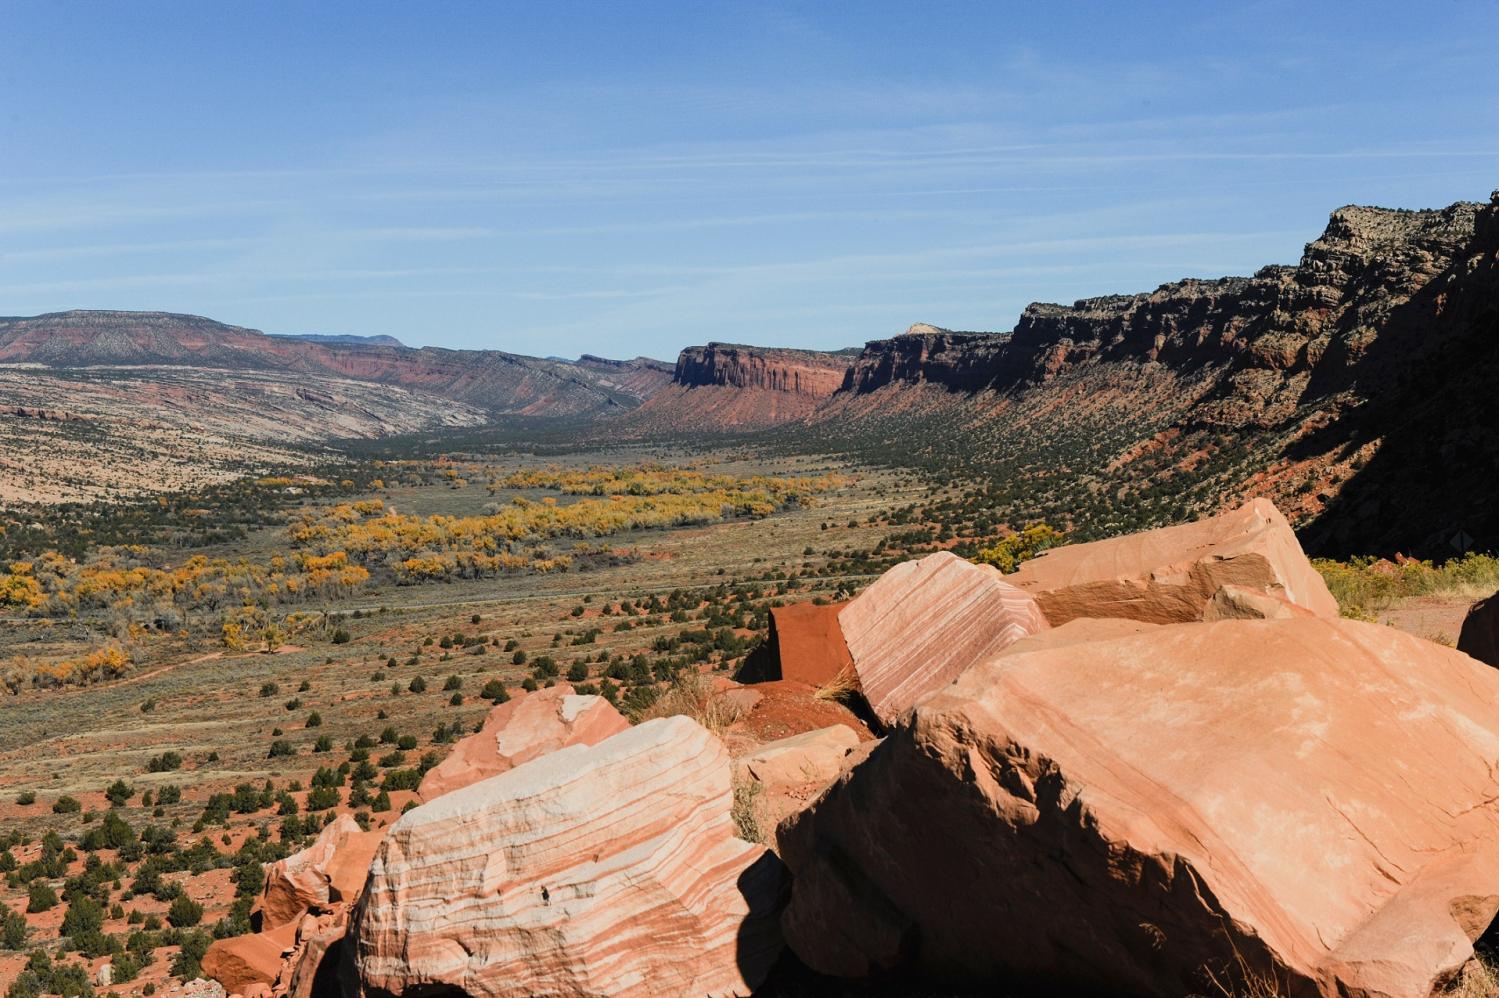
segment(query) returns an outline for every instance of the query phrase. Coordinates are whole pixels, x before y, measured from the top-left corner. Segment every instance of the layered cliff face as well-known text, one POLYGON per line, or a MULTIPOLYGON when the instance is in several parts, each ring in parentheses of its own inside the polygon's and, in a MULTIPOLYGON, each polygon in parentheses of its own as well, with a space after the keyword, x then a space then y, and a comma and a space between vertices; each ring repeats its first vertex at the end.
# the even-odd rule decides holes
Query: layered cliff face
POLYGON ((1397 550, 1451 554, 1450 540, 1461 535, 1481 546, 1499 545, 1499 518, 1487 497, 1499 468, 1499 409, 1488 402, 1488 387, 1499 374, 1499 264, 1499 198, 1486 205, 1464 203, 1426 212, 1348 206, 1336 212, 1296 266, 1267 266, 1251 277, 1180 281, 1146 293, 1027 307, 1011 334, 957 335, 926 326, 868 346, 852 366, 841 391, 816 411, 802 435, 823 445, 845 445, 882 459, 899 458, 989 480, 996 498, 1013 505, 1017 515, 1067 522, 1085 537, 1188 518, 1252 495, 1269 495, 1290 514, 1313 549, 1334 553, 1397 550))
MULTIPOLYGON (((896 384, 932 383, 961 390, 1010 390, 1053 379, 1071 368, 1090 363, 1158 363, 1183 374, 1214 366, 1231 366, 1235 372, 1264 372, 1237 378, 1222 397, 1258 403, 1268 387, 1335 389, 1348 386, 1348 372, 1399 308, 1464 253, 1473 238, 1480 205, 1461 203, 1439 211, 1405 211, 1351 206, 1335 211, 1323 236, 1308 245, 1299 266, 1267 266, 1253 276, 1174 282, 1147 293, 1086 299, 1069 306, 1036 302, 1025 309, 1011 334, 958 334, 920 323, 894 339, 870 342, 851 369, 845 388, 863 393, 896 384), (1296 380, 1316 370, 1317 386, 1296 380)), ((1270 426, 1276 414, 1259 411, 1224 414, 1234 426, 1245 416, 1270 426)))
POLYGON ((818 400, 828 397, 841 386, 850 358, 849 352, 829 353, 788 349, 750 347, 730 344, 711 343, 705 346, 685 348, 679 356, 674 375, 674 383, 688 387, 727 386, 788 393, 818 400))
POLYGON ((687 348, 680 352, 670 387, 653 395, 627 422, 634 432, 665 433, 737 432, 763 429, 806 419, 841 387, 857 351, 824 352, 710 343, 705 346, 687 348))
POLYGON ((497 351, 405 347, 397 342, 329 340, 274 336, 196 316, 157 312, 73 311, 26 318, 0 319, 0 363, 39 363, 54 367, 119 366, 183 366, 229 370, 286 371, 343 377, 424 391, 501 413, 554 416, 604 415, 632 409, 669 382, 669 367, 646 358, 615 362, 590 357, 577 363, 523 356, 497 351))
POLYGON ((916 323, 896 338, 869 342, 848 370, 841 387, 845 391, 857 393, 871 392, 892 384, 930 383, 958 391, 974 391, 987 387, 993 379, 995 366, 1008 341, 1009 336, 980 333, 957 333, 924 323, 916 323))

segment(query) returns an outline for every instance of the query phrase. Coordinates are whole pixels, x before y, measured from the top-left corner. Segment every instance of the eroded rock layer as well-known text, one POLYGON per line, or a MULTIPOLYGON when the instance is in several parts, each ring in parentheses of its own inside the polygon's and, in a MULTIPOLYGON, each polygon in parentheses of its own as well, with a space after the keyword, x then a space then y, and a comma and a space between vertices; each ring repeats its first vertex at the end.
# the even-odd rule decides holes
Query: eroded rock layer
POLYGON ((337 902, 350 902, 358 895, 383 832, 379 830, 363 831, 351 815, 344 813, 323 829, 311 846, 267 866, 265 887, 260 901, 262 927, 267 930, 299 922, 307 912, 325 909, 337 902))
POLYGON ((975 565, 945 551, 894 566, 839 613, 839 621, 865 698, 880 721, 891 725, 923 696, 951 682, 967 667, 995 654, 1014 641, 1044 629, 1049 625, 1033 598, 1005 581, 997 569, 986 565, 975 565))
POLYGON ((1199 620, 1210 612, 1215 615, 1249 614, 1241 590, 1282 600, 1322 617, 1337 618, 1339 609, 1320 574, 1311 566, 1287 521, 1269 500, 1256 499, 1236 510, 1195 522, 1091 543, 1058 547, 1022 564, 1006 581, 1035 597, 1053 626, 1081 617, 1119 617, 1159 623, 1199 620), (1225 587, 1232 588, 1211 605, 1225 587))
POLYGON ((350 925, 356 966, 365 987, 399 995, 421 989, 457 989, 470 996, 529 995, 746 995, 764 976, 782 948, 775 919, 782 872, 773 854, 733 837, 729 758, 720 741, 690 719, 675 717, 642 724, 591 747, 571 745, 497 776, 450 793, 405 814, 391 829, 373 864, 369 884, 350 925))
POLYGON ((459 741, 449 755, 424 776, 418 790, 420 797, 426 801, 496 775, 532 759, 570 744, 593 745, 630 727, 628 721, 603 697, 577 695, 569 684, 560 683, 555 686, 520 695, 490 710, 480 731, 459 741))

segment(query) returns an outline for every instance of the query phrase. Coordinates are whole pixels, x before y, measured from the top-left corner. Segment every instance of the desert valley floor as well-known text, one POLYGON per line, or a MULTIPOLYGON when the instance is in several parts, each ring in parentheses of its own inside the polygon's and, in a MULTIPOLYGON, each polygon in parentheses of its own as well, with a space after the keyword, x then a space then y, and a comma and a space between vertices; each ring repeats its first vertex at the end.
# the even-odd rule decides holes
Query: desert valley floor
MULTIPOLYGON (((160 994, 208 972, 248 982, 267 971, 209 952, 214 939, 245 940, 272 903, 260 869, 344 826, 377 837, 449 772, 496 705, 547 696, 553 686, 605 699, 633 722, 685 714, 717 734, 741 768, 769 745, 836 729, 850 740, 838 755, 879 735, 880 721, 846 675, 791 679, 790 617, 781 619, 780 678, 764 673, 773 608, 835 609, 898 563, 952 549, 979 558, 1030 557, 1024 530, 1010 547, 979 548, 996 528, 977 493, 830 456, 774 454, 749 445, 705 452, 660 445, 377 460, 337 482, 294 465, 249 487, 268 512, 259 525, 178 548, 185 535, 142 520, 144 544, 118 546, 71 577, 52 562, 9 566, 10 593, 49 591, 2 619, 9 686, 0 733, 0 862, 7 915, 0 979, 17 979, 43 959, 54 982, 109 980, 119 995, 160 994), (514 565, 483 570, 485 543, 463 547, 508 515, 576 524, 628 508, 636 519, 518 547, 514 565), (420 542, 459 552, 440 565, 405 556, 401 531, 427 531, 420 542), (228 578, 222 602, 209 597, 228 578)), ((1482 583, 1447 582, 1366 592, 1386 577, 1380 566, 1318 563, 1352 615, 1450 647, 1482 583)), ((804 758, 800 775, 736 784, 733 814, 740 837, 774 843, 776 823, 809 804, 829 780, 804 758)), ((868 993, 794 965, 773 974, 764 994, 868 993)))

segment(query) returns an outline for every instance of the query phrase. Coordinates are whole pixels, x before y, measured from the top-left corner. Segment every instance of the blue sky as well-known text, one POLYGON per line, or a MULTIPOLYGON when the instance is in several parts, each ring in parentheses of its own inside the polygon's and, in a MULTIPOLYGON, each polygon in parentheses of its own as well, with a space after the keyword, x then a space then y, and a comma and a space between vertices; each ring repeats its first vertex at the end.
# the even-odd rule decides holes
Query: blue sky
POLYGON ((273 332, 390 333, 407 342, 536 353, 674 356, 681 346, 713 339, 834 349, 897 333, 916 320, 962 329, 1009 329, 1024 304, 1147 289, 1181 276, 1216 276, 1294 260, 1340 203, 1425 207, 1484 197, 1499 184, 1499 3, 1450 0, 1418 4, 660 3, 0 3, 0 315, 80 307, 183 310, 273 332))

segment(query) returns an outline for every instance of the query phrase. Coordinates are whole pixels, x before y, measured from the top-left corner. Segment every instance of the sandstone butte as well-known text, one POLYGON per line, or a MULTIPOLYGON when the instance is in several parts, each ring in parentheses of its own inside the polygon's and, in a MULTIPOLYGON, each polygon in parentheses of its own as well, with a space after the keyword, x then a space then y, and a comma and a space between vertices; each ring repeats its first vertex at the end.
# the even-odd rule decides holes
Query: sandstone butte
POLYGON ((1475 603, 1469 610, 1463 621, 1457 646, 1458 650, 1491 666, 1499 666, 1499 592, 1488 598, 1475 603))
POLYGON ((733 837, 730 759, 719 739, 688 718, 674 717, 647 722, 592 746, 571 745, 411 810, 392 826, 374 861, 366 889, 350 920, 353 959, 365 989, 393 994, 460 992, 469 996, 570 995, 747 995, 764 977, 782 949, 776 913, 785 873, 773 853, 733 837))
POLYGON ((795 883, 783 924, 789 946, 813 969, 852 978, 894 968, 955 982, 1041 982, 1054 991, 1076 987, 1145 995, 1272 993, 1293 996, 1423 996, 1458 971, 1499 908, 1499 673, 1460 653, 1378 625, 1300 617, 1152 626, 1128 621, 1081 621, 1019 643, 923 701, 868 757, 844 774, 811 808, 781 823, 777 839, 795 883))
POLYGON ((839 613, 839 621, 864 696, 879 721, 890 726, 923 696, 950 683, 968 666, 995 654, 1014 641, 1047 628, 1048 622, 1032 597, 1004 581, 1000 572, 991 566, 971 564, 945 550, 891 568, 839 613))
POLYGON ((352 901, 363 887, 368 868, 384 832, 379 830, 364 832, 350 814, 341 814, 335 821, 324 828, 310 847, 267 865, 265 886, 259 903, 262 930, 298 924, 307 912, 326 910, 333 904, 352 901))
POLYGON ((1160 623, 1200 620, 1220 589, 1229 585, 1271 596, 1329 619, 1338 617, 1338 604, 1304 554, 1288 522, 1268 499, 1255 499, 1238 509, 1192 523, 1054 549, 1026 562, 1005 580, 1034 596, 1053 627, 1081 617, 1120 617, 1160 623))
POLYGON ((779 669, 779 678, 819 688, 843 675, 853 675, 853 664, 837 618, 845 603, 819 604, 804 602, 771 608, 768 640, 779 669))
POLYGON ((577 695, 569 684, 560 684, 523 695, 492 708, 480 731, 459 741, 449 755, 425 775, 417 791, 424 802, 512 769, 516 766, 570 744, 593 745, 630 727, 628 721, 602 697, 577 695))

